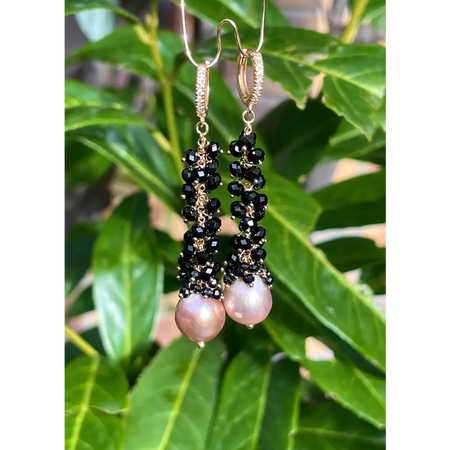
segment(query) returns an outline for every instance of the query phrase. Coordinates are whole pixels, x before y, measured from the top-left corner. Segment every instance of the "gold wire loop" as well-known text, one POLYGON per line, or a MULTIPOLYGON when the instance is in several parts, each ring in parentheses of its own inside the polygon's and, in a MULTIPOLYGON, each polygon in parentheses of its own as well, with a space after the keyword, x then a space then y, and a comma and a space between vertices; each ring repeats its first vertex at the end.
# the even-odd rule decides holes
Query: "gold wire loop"
POLYGON ((196 112, 197 116, 201 119, 206 117, 208 109, 209 99, 209 62, 205 61, 197 66, 196 84, 195 95, 195 102, 196 112))
POLYGON ((196 128, 197 133, 202 136, 202 135, 205 136, 209 131, 209 124, 202 120, 197 123, 196 128))
POLYGON ((263 87, 264 73, 264 65, 262 56, 260 52, 251 50, 244 49, 244 53, 239 55, 237 63, 238 63, 237 80, 238 93, 243 103, 251 110, 252 106, 257 104, 260 99, 263 87), (253 77, 251 90, 250 91, 247 84, 246 73, 248 59, 251 60, 253 68, 253 77))
POLYGON ((255 120, 255 113, 254 111, 250 109, 245 109, 242 114, 242 118, 244 122, 247 126, 251 126, 255 120))

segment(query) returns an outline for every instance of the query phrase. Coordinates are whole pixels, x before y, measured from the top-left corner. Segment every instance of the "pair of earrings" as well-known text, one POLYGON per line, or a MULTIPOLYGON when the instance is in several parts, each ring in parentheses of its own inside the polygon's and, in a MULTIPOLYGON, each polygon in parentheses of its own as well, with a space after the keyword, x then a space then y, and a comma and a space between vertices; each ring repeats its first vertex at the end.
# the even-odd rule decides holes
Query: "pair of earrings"
POLYGON ((209 62, 197 64, 196 93, 196 112, 199 119, 196 129, 199 137, 196 149, 187 150, 183 159, 188 165, 181 174, 185 183, 182 187, 182 196, 188 204, 181 212, 187 222, 193 223, 184 236, 184 243, 178 263, 179 277, 184 283, 179 292, 180 299, 176 307, 175 320, 180 331, 203 348, 206 342, 216 337, 224 326, 226 314, 237 322, 245 325, 250 329, 268 316, 272 306, 271 289, 274 279, 264 264, 266 252, 263 246, 266 242, 266 229, 258 224, 264 217, 268 202, 267 196, 259 191, 267 184, 259 166, 264 162, 265 152, 256 146, 256 133, 251 129, 256 117, 252 107, 260 100, 263 84, 264 68, 261 52, 243 49, 239 45, 240 53, 238 60, 238 92, 246 108, 243 113, 244 128, 238 139, 230 143, 228 153, 239 159, 230 163, 230 176, 235 179, 229 183, 228 188, 232 198, 240 197, 230 204, 231 219, 240 219, 239 232, 230 239, 234 251, 227 256, 224 267, 213 258, 221 243, 215 235, 220 231, 221 221, 217 216, 221 204, 219 198, 210 198, 210 194, 222 184, 217 158, 223 151, 217 142, 209 142, 207 136, 209 127, 206 121, 209 95, 209 62), (248 59, 252 62, 254 73, 251 91, 247 86, 246 71, 248 59), (224 272, 223 281, 225 288, 223 293, 218 274, 224 272))

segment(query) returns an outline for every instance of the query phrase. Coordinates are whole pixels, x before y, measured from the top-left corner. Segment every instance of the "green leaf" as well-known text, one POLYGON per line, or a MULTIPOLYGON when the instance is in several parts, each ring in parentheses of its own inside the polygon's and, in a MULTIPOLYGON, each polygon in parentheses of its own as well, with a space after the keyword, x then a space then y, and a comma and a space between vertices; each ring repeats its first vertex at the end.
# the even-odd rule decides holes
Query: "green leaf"
POLYGON ((104 175, 108 171, 111 166, 110 162, 96 152, 81 143, 70 139, 66 140, 65 151, 65 184, 66 188, 71 188, 80 185, 85 185, 93 183, 104 175))
POLYGON ((309 100, 305 110, 299 110, 294 102, 289 100, 274 108, 258 125, 272 158, 272 164, 273 170, 282 175, 296 181, 302 175, 309 173, 319 160, 327 147, 328 141, 335 131, 340 120, 334 113, 324 106, 322 102, 315 100, 309 100))
POLYGON ((372 290, 375 295, 386 295, 386 261, 379 261, 381 262, 376 262, 369 266, 364 268, 361 274, 360 281, 368 285, 372 290))
POLYGON ((221 392, 221 398, 210 442, 207 448, 211 450, 219 449, 226 450, 248 450, 281 448, 286 449, 292 448, 291 435, 296 426, 297 421, 300 396, 300 378, 298 366, 288 361, 271 360, 276 348, 272 344, 264 341, 258 342, 252 341, 250 345, 240 352, 234 359, 227 370, 221 392))
POLYGON ((118 97, 108 90, 102 89, 98 89, 90 85, 79 82, 80 81, 65 79, 65 108, 69 108, 81 106, 110 106, 118 108, 126 106, 126 103, 122 101, 118 97))
MULTIPOLYGON (((105 353, 98 328, 93 328, 80 334, 80 336, 87 342, 96 350, 101 354, 104 355, 105 353)), ((71 341, 67 341, 65 345, 64 355, 65 357, 65 366, 77 358, 83 355, 82 351, 77 348, 71 341)), ((80 300, 78 298, 77 302, 80 300)))
POLYGON ((123 435, 123 422, 120 414, 127 406, 126 396, 128 389, 127 381, 122 371, 100 358, 93 358, 83 357, 75 360, 66 367, 65 374, 65 450, 83 450, 89 448, 100 450, 119 450, 123 435))
POLYGON ((94 290, 94 300, 99 316, 99 327, 105 349, 111 360, 128 363, 131 357, 142 352, 149 347, 156 323, 160 297, 162 293, 163 269, 160 257, 157 253, 157 246, 154 234, 149 227, 149 211, 146 194, 140 193, 126 198, 109 217, 95 245, 93 258, 94 290))
POLYGON ((385 260, 386 256, 386 248, 377 247, 374 241, 370 239, 359 237, 341 237, 315 245, 326 254, 328 261, 335 266, 340 272, 346 272, 360 268, 373 263, 385 260))
POLYGON ((334 228, 340 228, 360 226, 372 224, 385 223, 386 219, 386 175, 384 169, 378 172, 366 174, 327 186, 313 193, 314 198, 322 205, 323 211, 317 223, 316 229, 320 230, 334 228))
MULTIPOLYGON (((376 29, 386 29, 386 0, 369 0, 367 6, 363 15, 363 21, 369 21, 372 27, 376 29)), ((353 9, 355 0, 350 0, 350 5, 353 9)))
POLYGON ((310 406, 303 406, 297 432, 295 436, 295 450, 321 450, 325 449, 342 450, 380 450, 385 449, 386 444, 385 439, 385 433, 364 422, 336 404, 331 402, 310 406))
POLYGON ((377 128, 371 141, 368 141, 366 137, 355 127, 346 121, 341 121, 334 135, 329 139, 329 143, 323 154, 323 161, 332 160, 338 160, 344 158, 358 159, 365 160, 370 160, 374 153, 381 150, 385 150, 386 142, 386 133, 377 128))
MULTIPOLYGON (((259 29, 261 25, 261 0, 233 0, 229 1, 225 0, 213 0, 206 2, 200 0, 186 1, 186 8, 190 13, 203 20, 210 23, 215 26, 226 17, 234 21, 240 30, 250 27, 259 29)), ((266 0, 266 26, 272 26, 289 27, 289 22, 278 8, 270 0, 266 0)), ((174 0, 175 4, 180 4, 180 0, 174 0)))
POLYGON ((94 310, 95 309, 93 301, 93 297, 92 286, 90 286, 83 290, 83 291, 75 301, 70 308, 68 312, 68 317, 74 317, 94 310))
POLYGON ((149 449, 167 450, 176 448, 180 450, 197 450, 205 448, 206 437, 213 413, 224 349, 223 344, 218 340, 207 343, 205 350, 198 349, 194 343, 183 337, 161 351, 149 367, 144 371, 132 393, 130 409, 126 419, 124 450, 149 449))
POLYGON ((113 4, 106 0, 65 0, 65 15, 74 14, 83 11, 99 9, 105 9, 113 12, 121 16, 127 21, 132 24, 136 23, 140 23, 139 19, 135 16, 124 9, 113 5, 113 4))

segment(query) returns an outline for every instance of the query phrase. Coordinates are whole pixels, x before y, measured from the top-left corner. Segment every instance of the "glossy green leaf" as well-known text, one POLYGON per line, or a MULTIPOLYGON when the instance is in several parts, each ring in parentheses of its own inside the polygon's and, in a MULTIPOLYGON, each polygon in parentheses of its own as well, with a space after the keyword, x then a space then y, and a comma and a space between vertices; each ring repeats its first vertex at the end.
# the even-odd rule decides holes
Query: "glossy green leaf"
POLYGON ((125 199, 109 217, 96 243, 93 256, 94 292, 94 300, 99 316, 99 327, 105 349, 111 360, 128 363, 131 357, 142 352, 149 347, 154 330, 158 312, 163 280, 163 267, 157 248, 155 237, 149 226, 149 212, 147 196, 143 193, 139 193, 125 199))
POLYGON ((85 450, 90 448, 98 450, 119 450, 123 436, 123 421, 121 414, 127 405, 127 399, 128 385, 124 374, 117 368, 100 358, 93 358, 83 357, 75 360, 66 367, 65 378, 65 450, 85 450))
POLYGON ((386 261, 380 261, 374 263, 369 266, 364 268, 361 274, 360 281, 368 285, 372 290, 375 295, 382 295, 386 294, 386 261))
MULTIPOLYGON (((369 21, 372 27, 376 29, 386 29, 386 0, 369 0, 366 8, 363 15, 363 21, 369 21)), ((350 6, 353 8, 355 0, 350 0, 350 6)))
POLYGON ((74 303, 73 303, 68 312, 68 317, 73 317, 95 310, 93 299, 92 286, 89 286, 85 289, 84 289, 74 303))
POLYGON ((386 134, 381 129, 377 129, 374 134, 371 141, 368 141, 366 137, 355 127, 346 121, 342 121, 339 125, 334 135, 329 139, 329 143, 322 157, 323 161, 332 160, 336 160, 346 158, 368 160, 373 156, 375 152, 385 149, 386 143, 386 134))
POLYGON ((373 263, 385 260, 386 256, 386 248, 381 248, 376 246, 374 241, 370 239, 361 237, 341 237, 336 239, 330 240, 316 245, 316 247, 323 251, 330 263, 334 265, 340 272, 345 272, 357 269, 373 263))
MULTIPOLYGON (((240 30, 250 27, 259 29, 261 22, 261 0, 211 0, 207 2, 200 0, 186 1, 186 7, 189 12, 199 18, 216 26, 226 17, 234 21, 240 30)), ((271 0, 266 0, 266 26, 289 27, 289 22, 271 0)), ((180 0, 174 0, 179 6, 180 0)))
POLYGON ((349 412, 332 402, 328 402, 312 406, 308 405, 303 406, 302 409, 297 432, 295 436, 295 443, 294 450, 322 450, 326 449, 341 450, 381 450, 385 449, 386 445, 385 433, 364 422, 349 412))
MULTIPOLYGON (((100 8, 102 9, 94 9, 81 11, 75 14, 76 21, 80 29, 90 42, 98 40, 102 38, 113 31, 115 26, 116 20, 115 13, 108 9, 100 8)), ((111 5, 117 7, 119 6, 120 0, 107 0, 111 5)))
POLYGON ((299 110, 293 101, 286 101, 275 108, 259 123, 259 127, 272 157, 272 166, 274 171, 286 177, 296 180, 302 175, 307 174, 316 164, 322 156, 328 143, 328 139, 333 135, 341 119, 317 100, 309 100, 305 110, 299 110))
POLYGON ((149 367, 144 371, 132 393, 130 409, 126 417, 126 429, 123 450, 149 449, 167 450, 176 448, 180 450, 198 450, 204 448, 216 398, 219 379, 219 374, 223 359, 224 347, 218 339, 208 342, 204 350, 198 349, 194 343, 183 337, 161 351, 149 367))
MULTIPOLYGON (((79 334, 80 336, 102 355, 106 354, 105 353, 98 328, 93 328, 79 334)), ((79 357, 84 355, 71 341, 67 341, 65 345, 64 353, 65 359, 65 365, 69 364, 72 361, 79 357)))
POLYGON ((65 108, 69 108, 81 106, 110 106, 118 108, 126 106, 126 103, 122 101, 110 91, 103 89, 98 89, 90 85, 79 82, 80 81, 65 79, 65 108))
POLYGON ((130 23, 138 23, 140 22, 138 18, 124 9, 116 6, 107 0, 65 0, 65 15, 74 14, 83 11, 99 9, 105 9, 114 12, 122 17, 130 23))
POLYGON ((225 450, 251 450, 281 448, 292 449, 291 434, 295 427, 298 414, 300 391, 300 379, 298 366, 288 361, 271 360, 276 348, 272 344, 264 341, 257 342, 252 340, 234 359, 227 370, 221 392, 221 396, 216 419, 209 444, 208 450, 220 449, 225 450))
POLYGON ((386 219, 386 175, 384 169, 378 172, 366 174, 337 183, 329 185, 313 193, 314 198, 322 205, 323 211, 317 223, 316 230, 360 226, 372 224, 385 223, 386 219))

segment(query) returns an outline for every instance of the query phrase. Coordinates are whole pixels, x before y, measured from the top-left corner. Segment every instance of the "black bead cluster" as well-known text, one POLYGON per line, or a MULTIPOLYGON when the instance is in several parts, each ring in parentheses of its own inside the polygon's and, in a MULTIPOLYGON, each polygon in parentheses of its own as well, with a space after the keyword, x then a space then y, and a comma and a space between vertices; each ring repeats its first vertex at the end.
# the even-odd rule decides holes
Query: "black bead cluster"
POLYGON ((196 150, 187 150, 183 159, 189 166, 182 171, 182 178, 187 183, 182 186, 182 197, 187 201, 187 206, 183 208, 182 214, 186 222, 195 222, 184 235, 184 244, 178 262, 178 278, 185 281, 179 292, 179 297, 187 297, 193 293, 201 294, 206 297, 211 297, 218 300, 223 298, 220 281, 217 276, 221 269, 220 263, 214 261, 214 255, 219 247, 219 240, 215 237, 221 226, 221 219, 213 215, 219 211, 221 202, 218 198, 209 198, 208 195, 222 184, 218 169, 217 155, 223 152, 218 143, 211 143, 205 142, 204 146, 200 143, 196 150))
POLYGON ((224 280, 225 285, 232 285, 237 278, 242 278, 245 283, 252 285, 256 276, 260 276, 270 288, 274 282, 273 277, 264 264, 266 256, 266 251, 263 247, 266 242, 266 229, 257 223, 264 218, 268 203, 268 197, 263 193, 257 192, 265 186, 266 181, 259 166, 264 162, 265 154, 263 150, 255 147, 257 137, 255 131, 248 134, 242 132, 238 140, 231 142, 228 153, 240 158, 239 161, 233 161, 230 165, 231 176, 240 179, 232 182, 227 187, 232 197, 239 196, 241 200, 232 202, 230 210, 233 219, 241 219, 239 225, 240 233, 231 238, 230 243, 236 251, 228 255, 224 280))

